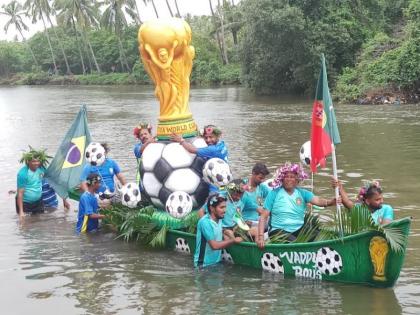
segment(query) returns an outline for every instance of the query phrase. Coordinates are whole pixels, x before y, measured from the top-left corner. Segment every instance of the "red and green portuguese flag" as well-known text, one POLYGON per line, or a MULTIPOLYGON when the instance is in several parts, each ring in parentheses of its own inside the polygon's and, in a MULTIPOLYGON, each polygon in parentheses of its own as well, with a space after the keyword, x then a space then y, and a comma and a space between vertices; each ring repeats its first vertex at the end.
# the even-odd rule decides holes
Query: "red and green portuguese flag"
POLYGON ((325 167, 325 160, 328 155, 332 153, 332 144, 338 144, 341 142, 334 112, 333 104, 329 90, 324 53, 321 56, 321 67, 317 87, 315 99, 313 106, 312 117, 311 140, 311 162, 310 164, 312 172, 317 172, 317 166, 325 167))

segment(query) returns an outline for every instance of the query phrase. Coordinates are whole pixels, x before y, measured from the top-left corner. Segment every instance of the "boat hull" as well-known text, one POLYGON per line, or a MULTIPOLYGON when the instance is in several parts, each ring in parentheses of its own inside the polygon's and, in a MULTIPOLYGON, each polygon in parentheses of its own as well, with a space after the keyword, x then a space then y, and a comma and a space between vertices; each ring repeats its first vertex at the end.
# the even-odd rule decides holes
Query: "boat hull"
MULTIPOLYGON (((376 287, 392 287, 398 278, 403 265, 407 243, 405 242, 403 251, 397 253, 391 250, 383 235, 379 232, 369 231, 334 240, 294 244, 267 244, 262 251, 253 243, 245 242, 231 246, 223 254, 224 259, 235 264, 247 266, 293 277, 302 277, 330 281, 370 285, 376 287)), ((195 235, 177 230, 169 230, 167 237, 167 247, 174 250, 195 253, 195 235)), ((401 228, 406 236, 408 236, 411 218, 405 218, 392 222, 392 226, 401 228)))

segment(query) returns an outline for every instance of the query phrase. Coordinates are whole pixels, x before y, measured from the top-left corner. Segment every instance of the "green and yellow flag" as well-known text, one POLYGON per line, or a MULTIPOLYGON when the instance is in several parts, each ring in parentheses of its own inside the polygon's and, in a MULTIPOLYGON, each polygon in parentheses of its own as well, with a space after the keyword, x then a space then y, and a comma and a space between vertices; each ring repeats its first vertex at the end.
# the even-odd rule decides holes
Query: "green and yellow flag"
POLYGON ((73 123, 64 138, 61 144, 49 166, 46 172, 46 177, 49 183, 62 198, 68 198, 68 191, 79 184, 82 171, 85 164, 85 156, 84 154, 86 146, 91 142, 91 136, 88 128, 86 106, 83 105, 73 123))

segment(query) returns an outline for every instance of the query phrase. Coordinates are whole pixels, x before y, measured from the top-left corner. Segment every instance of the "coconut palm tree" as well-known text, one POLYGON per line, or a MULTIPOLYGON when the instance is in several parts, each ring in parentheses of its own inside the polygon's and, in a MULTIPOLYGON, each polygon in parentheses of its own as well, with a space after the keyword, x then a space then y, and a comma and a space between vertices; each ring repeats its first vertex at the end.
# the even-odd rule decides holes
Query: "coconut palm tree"
POLYGON ((133 18, 137 25, 142 24, 142 21, 140 15, 139 9, 136 0, 127 0, 128 6, 132 8, 135 8, 136 12, 136 16, 133 18))
POLYGON ((145 0, 143 1, 147 6, 147 3, 152 3, 152 5, 154 9, 156 17, 159 18, 158 12, 155 5, 154 0, 145 0))
POLYGON ((27 25, 23 22, 22 17, 24 13, 22 5, 15 0, 6 5, 2 5, 3 11, 0 11, 0 14, 7 16, 10 19, 6 23, 4 27, 5 32, 7 33, 10 26, 12 24, 20 34, 24 43, 25 43, 28 48, 35 63, 35 65, 38 65, 37 59, 36 59, 32 49, 24 36, 22 30, 28 31, 29 29, 27 25))
POLYGON ((32 17, 32 24, 36 23, 38 20, 42 20, 43 25, 45 33, 49 47, 54 67, 54 72, 56 72, 57 68, 56 60, 52 46, 51 41, 45 20, 45 14, 50 10, 50 6, 47 0, 25 0, 24 7, 27 11, 28 15, 32 17))
MULTIPOLYGON (((213 1, 209 0, 210 12, 211 10, 213 25, 216 31, 216 37, 220 52, 223 63, 224 64, 229 64, 228 59, 225 42, 224 33, 224 27, 219 28, 219 22, 224 18, 222 17, 218 17, 215 12, 213 8, 212 2, 213 1), (222 32, 219 31, 222 30, 222 32)), ((219 11, 220 9, 220 4, 219 0, 218 0, 219 6, 219 11)))
POLYGON ((173 13, 168 1, 169 0, 166 0, 166 3, 171 16, 172 17, 173 17, 173 13))
POLYGON ((181 16, 177 2, 177 0, 174 0, 175 5, 177 13, 177 16, 180 17, 181 17, 181 16))
POLYGON ((120 61, 123 71, 125 67, 130 72, 130 68, 126 58, 121 40, 122 34, 122 29, 128 25, 124 12, 124 11, 134 19, 135 15, 134 8, 131 1, 123 0, 106 0, 105 3, 107 5, 105 9, 101 18, 101 25, 115 33, 116 37, 117 37, 120 57, 120 61))
MULTIPOLYGON (((97 72, 100 73, 101 71, 88 36, 87 31, 93 27, 99 24, 98 17, 98 5, 88 0, 56 0, 54 5, 60 12, 57 17, 57 21, 62 25, 71 27, 75 30, 76 37, 78 33, 83 41, 88 47, 88 49, 93 59, 97 72)), ((79 52, 82 59, 82 54, 79 46, 79 52)), ((84 71, 85 73, 85 68, 83 64, 84 71)))

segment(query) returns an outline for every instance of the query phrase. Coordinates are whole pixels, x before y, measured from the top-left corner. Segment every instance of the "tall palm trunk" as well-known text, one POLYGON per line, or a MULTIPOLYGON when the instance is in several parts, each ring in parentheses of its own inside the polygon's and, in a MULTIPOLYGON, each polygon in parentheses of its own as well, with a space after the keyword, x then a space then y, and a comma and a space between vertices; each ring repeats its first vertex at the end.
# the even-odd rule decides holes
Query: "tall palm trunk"
POLYGON ((54 53, 52 47, 48 31, 46 25, 45 20, 43 16, 43 14, 41 14, 41 17, 43 24, 45 32, 49 46, 53 62, 54 66, 54 71, 55 75, 57 71, 57 67, 54 53))
POLYGON ((21 36, 24 43, 25 43, 29 50, 36 66, 38 66, 38 62, 31 47, 24 36, 20 28, 18 30, 21 36))
POLYGON ((151 0, 151 2, 155 12, 157 18, 159 18, 158 12, 155 5, 154 0, 151 0))
POLYGON ((225 64, 227 64, 229 63, 227 54, 225 37, 224 22, 224 15, 223 8, 220 4, 220 0, 218 0, 218 8, 220 11, 221 30, 221 40, 223 49, 223 53, 225 57, 225 64))
POLYGON ((71 74, 72 74, 68 61, 67 55, 66 55, 63 44, 59 37, 53 24, 48 14, 47 17, 47 18, 55 35, 55 36, 57 39, 65 61, 66 69, 66 74, 70 75, 71 74))
POLYGON ((216 17, 213 9, 211 0, 209 0, 210 10, 211 10, 213 23, 216 30, 216 37, 218 45, 220 51, 221 57, 223 64, 227 64, 227 55, 220 35, 218 26, 216 22, 216 17))
POLYGON ((87 44, 92 57, 95 65, 96 71, 99 73, 101 73, 101 71, 95 55, 92 47, 87 34, 85 33, 84 32, 85 39, 87 44))
POLYGON ((142 24, 142 21, 140 16, 139 9, 137 3, 137 1, 135 0, 134 1, 135 6, 137 15, 138 22, 137 20, 138 24, 142 24))
POLYGON ((72 26, 75 33, 76 41, 77 46, 81 61, 82 67, 82 71, 84 76, 86 73, 86 69, 82 52, 80 46, 79 38, 78 35, 78 31, 76 27, 74 19, 72 17, 72 26))
POLYGON ((173 13, 169 4, 168 0, 166 0, 166 3, 171 16, 172 17, 173 17, 173 13))
POLYGON ((175 5, 177 13, 177 16, 180 17, 181 17, 181 16, 177 2, 177 0, 174 0, 175 5))
POLYGON ((121 41, 120 36, 117 35, 119 47, 120 55, 120 60, 121 62, 123 72, 125 66, 127 70, 129 72, 131 72, 126 56, 124 52, 123 46, 121 41))

